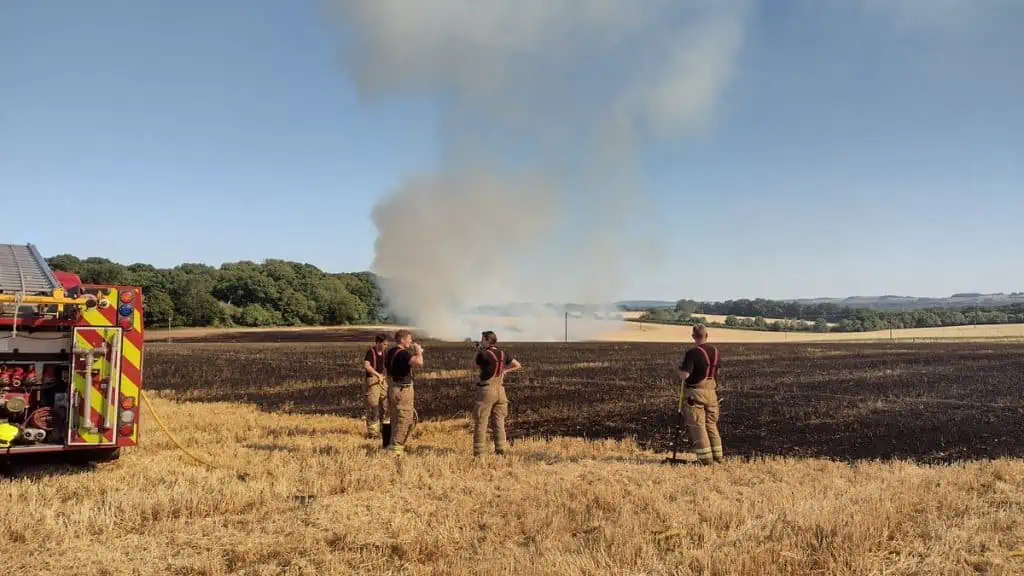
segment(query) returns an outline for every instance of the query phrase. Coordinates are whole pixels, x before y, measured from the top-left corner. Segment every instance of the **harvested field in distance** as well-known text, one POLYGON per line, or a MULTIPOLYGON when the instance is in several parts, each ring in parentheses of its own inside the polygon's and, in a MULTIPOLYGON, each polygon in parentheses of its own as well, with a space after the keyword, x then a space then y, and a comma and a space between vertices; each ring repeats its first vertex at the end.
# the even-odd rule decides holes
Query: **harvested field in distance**
MULTIPOLYGON (((960 459, 1024 456, 1024 346, 1008 344, 869 344, 759 345, 722 344, 722 424, 727 453, 747 457, 763 455, 824 457, 837 459, 912 458, 922 462, 948 462, 960 459)), ((679 345, 633 343, 533 344, 508 343, 505 348, 522 360, 526 369, 509 377, 509 433, 513 438, 567 436, 590 438, 636 438, 642 448, 669 451, 678 388, 673 383, 674 368, 682 349, 679 345)), ((270 412, 358 417, 361 411, 358 367, 364 347, 358 344, 150 344, 146 360, 146 386, 182 401, 250 403, 270 412)), ((472 346, 437 342, 427 346, 427 368, 417 389, 417 408, 422 420, 466 419, 472 406, 473 376, 464 370, 472 360, 472 346)))
MULTIPOLYGON (((835 333, 794 332, 778 332, 719 328, 711 327, 709 333, 714 342, 757 343, 818 342, 890 342, 890 331, 835 333)), ((896 342, 941 340, 985 341, 1000 340, 1020 342, 1024 340, 1024 324, 998 324, 988 325, 902 329, 893 330, 891 336, 896 342)), ((598 340, 605 341, 650 342, 690 342, 690 327, 632 322, 600 335, 598 340)))
MULTIPOLYGON (((713 342, 727 343, 856 342, 889 342, 891 338, 897 342, 964 341, 991 341, 1024 342, 1024 324, 990 325, 903 329, 888 331, 841 333, 779 332, 718 328, 709 328, 713 342)), ((399 326, 349 326, 339 327, 235 328, 193 328, 175 329, 170 332, 173 342, 360 342, 371 339, 374 332, 393 333, 399 326)), ((631 322, 591 321, 587 329, 596 335, 590 341, 607 342, 691 342, 689 326, 681 326, 631 322)), ((168 331, 153 328, 147 331, 146 340, 152 342, 167 341, 168 331)), ((501 331, 501 323, 508 323, 506 318, 496 326, 504 341, 513 341, 512 336, 501 331)), ((573 331, 573 321, 569 321, 570 336, 573 331)))

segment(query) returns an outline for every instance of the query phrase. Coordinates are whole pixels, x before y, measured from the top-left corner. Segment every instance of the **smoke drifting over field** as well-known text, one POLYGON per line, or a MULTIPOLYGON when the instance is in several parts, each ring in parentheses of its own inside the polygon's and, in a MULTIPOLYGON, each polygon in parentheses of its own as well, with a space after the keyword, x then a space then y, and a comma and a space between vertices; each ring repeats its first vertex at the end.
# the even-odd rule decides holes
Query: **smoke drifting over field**
MULTIPOLYGON (((484 328, 466 314, 473 306, 511 302, 608 302, 618 297, 621 283, 633 266, 656 267, 659 257, 652 241, 631 225, 631 210, 641 195, 635 168, 638 149, 653 138, 673 137, 708 128, 718 99, 731 77, 742 42, 746 2, 726 0, 579 0, 472 1, 330 0, 328 10, 343 32, 342 62, 364 98, 430 96, 441 104, 442 161, 435 174, 413 175, 375 208, 373 217, 378 233, 373 271, 389 280, 384 290, 394 311, 441 339, 475 336, 484 328)), ((541 319, 517 322, 516 339, 561 339, 562 324, 541 319)))

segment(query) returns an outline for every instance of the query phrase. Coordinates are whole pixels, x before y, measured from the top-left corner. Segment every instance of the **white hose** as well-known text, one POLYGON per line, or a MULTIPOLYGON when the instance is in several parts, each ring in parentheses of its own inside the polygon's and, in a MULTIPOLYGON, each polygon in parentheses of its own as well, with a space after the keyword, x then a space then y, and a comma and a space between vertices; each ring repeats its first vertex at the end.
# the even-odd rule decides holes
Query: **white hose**
MULTIPOLYGON (((22 304, 24 297, 24 291, 19 291, 15 296, 15 301, 14 320, 12 326, 12 340, 16 339, 17 335, 18 319, 20 312, 20 308, 22 304)), ((23 284, 24 286, 24 280, 22 280, 23 284)))

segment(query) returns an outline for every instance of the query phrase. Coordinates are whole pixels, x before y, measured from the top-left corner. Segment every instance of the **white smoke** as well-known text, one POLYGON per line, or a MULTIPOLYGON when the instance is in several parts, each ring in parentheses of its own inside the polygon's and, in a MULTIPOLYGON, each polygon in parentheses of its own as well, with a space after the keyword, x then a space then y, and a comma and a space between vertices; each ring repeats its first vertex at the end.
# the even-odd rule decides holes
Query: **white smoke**
MULTIPOLYGON (((638 153, 648 141, 707 129, 712 125, 715 105, 733 74, 742 41, 748 3, 737 0, 431 0, 326 0, 332 19, 342 29, 342 62, 364 98, 399 96, 436 98, 442 109, 443 163, 435 174, 414 176, 377 205, 373 217, 379 233, 372 270, 387 279, 385 293, 393 310, 436 337, 460 339, 490 327, 468 314, 474 306, 510 302, 561 302, 606 303, 615 298, 630 267, 657 266, 658 256, 634 224, 641 192, 636 170, 638 153)), ((529 321, 519 318, 508 338, 544 340, 563 338, 563 312, 540 306, 544 317, 529 321)), ((580 322, 570 336, 587 338, 580 322)))

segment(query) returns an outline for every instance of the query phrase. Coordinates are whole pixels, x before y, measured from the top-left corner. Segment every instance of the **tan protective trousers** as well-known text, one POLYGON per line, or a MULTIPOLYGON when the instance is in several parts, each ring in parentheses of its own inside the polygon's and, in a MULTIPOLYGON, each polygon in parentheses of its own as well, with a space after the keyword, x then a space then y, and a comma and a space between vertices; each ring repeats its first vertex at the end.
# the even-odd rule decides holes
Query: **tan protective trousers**
POLYGON ((367 428, 367 435, 370 437, 378 437, 381 424, 386 421, 389 415, 388 408, 387 393, 387 389, 385 381, 376 377, 371 376, 365 378, 363 388, 363 393, 365 400, 365 417, 367 428))
POLYGON ((499 454, 505 453, 507 449, 507 442, 505 428, 505 421, 508 411, 508 402, 503 381, 503 376, 498 376, 481 383, 477 388, 473 410, 474 431, 473 436, 473 453, 475 457, 482 455, 487 448, 487 432, 489 427, 492 434, 495 451, 499 454))
POLYGON ((694 447, 698 462, 702 464, 710 464, 714 462, 723 462, 724 458, 721 437, 718 430, 719 406, 716 391, 716 382, 712 379, 705 379, 694 388, 686 387, 683 408, 683 414, 689 437, 694 447))
POLYGON ((388 449, 399 454, 403 453, 406 442, 413 432, 418 418, 414 406, 414 387, 410 385, 401 387, 392 382, 388 390, 388 404, 391 426, 391 436, 388 449))

